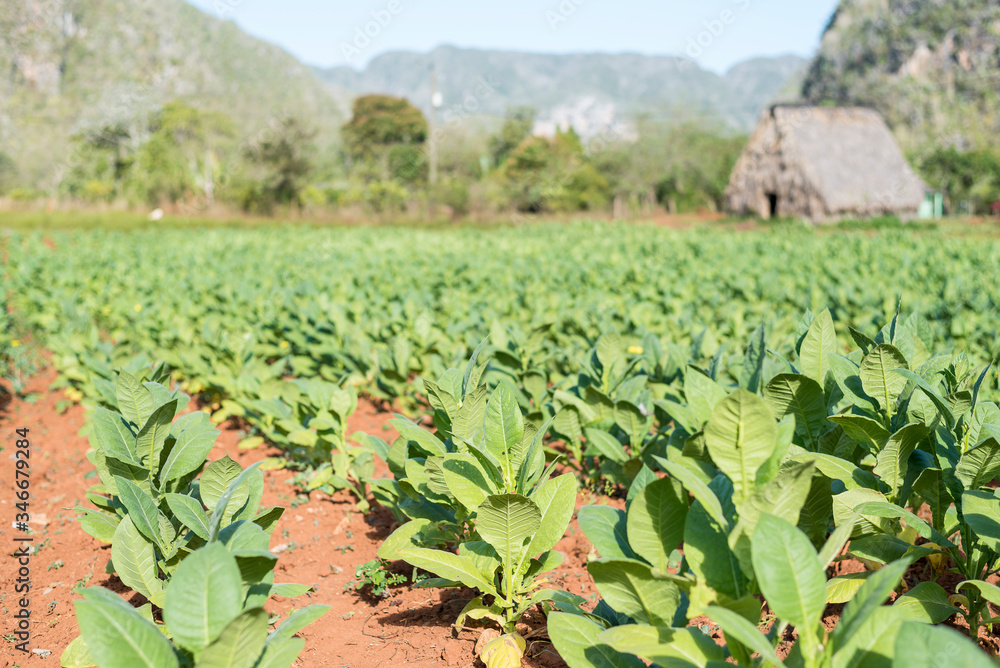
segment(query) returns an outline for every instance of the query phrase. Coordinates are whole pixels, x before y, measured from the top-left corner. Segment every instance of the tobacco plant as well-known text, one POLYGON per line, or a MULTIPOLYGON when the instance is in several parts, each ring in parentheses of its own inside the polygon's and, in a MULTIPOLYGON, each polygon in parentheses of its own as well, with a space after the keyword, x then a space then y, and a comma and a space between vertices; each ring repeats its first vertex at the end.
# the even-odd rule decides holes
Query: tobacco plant
POLYGON ((370 434, 365 440, 368 448, 386 463, 393 479, 369 479, 374 498, 382 505, 391 508, 398 519, 423 520, 434 523, 435 537, 423 531, 427 544, 444 544, 462 540, 470 534, 470 519, 474 509, 467 506, 444 485, 440 483, 442 460, 447 453, 468 452, 468 442, 477 442, 482 438, 483 422, 489 395, 487 387, 480 383, 489 361, 478 361, 485 346, 485 340, 477 348, 467 363, 464 371, 448 368, 435 382, 424 378, 423 383, 428 401, 434 410, 433 419, 437 431, 431 433, 401 414, 389 422, 401 435, 390 445, 370 434))
POLYGON ((272 577, 276 557, 267 551, 267 541, 236 531, 209 543, 192 552, 180 565, 164 592, 161 622, 154 613, 151 602, 136 609, 115 593, 98 586, 79 590, 83 598, 74 603, 81 636, 66 648, 60 664, 67 667, 99 666, 103 668, 176 668, 193 665, 202 668, 289 668, 303 649, 306 641, 292 637, 300 630, 326 613, 330 606, 311 605, 293 612, 274 630, 269 632, 269 614, 262 608, 271 592, 294 597, 308 588, 286 586, 279 591, 262 584, 262 573, 272 577))
MULTIPOLYGON (((758 622, 732 606, 711 602, 702 612, 722 629, 727 643, 721 647, 700 628, 670 622, 676 611, 675 597, 660 595, 649 584, 630 581, 632 589, 598 583, 599 590, 613 594, 611 605, 618 615, 587 615, 559 612, 549 616, 549 631, 555 645, 571 668, 594 668, 600 666, 639 668, 647 661, 664 666, 692 666, 698 668, 728 665, 785 668, 819 668, 823 666, 904 666, 915 660, 917 665, 935 665, 919 655, 919 648, 930 648, 927 623, 933 621, 939 598, 918 587, 897 598, 891 607, 883 605, 899 585, 900 579, 912 562, 912 557, 892 562, 868 578, 843 611, 835 628, 829 631, 822 622, 827 603, 826 568, 845 545, 856 517, 833 534, 818 553, 809 538, 792 524, 774 515, 763 513, 752 536, 751 558, 761 592, 775 616, 767 631, 760 630, 758 622), (798 633, 790 648, 785 646, 782 659, 777 651, 789 625, 798 633), (617 611, 616 604, 629 611, 617 611)), ((974 645, 947 631, 930 636, 948 643, 950 660, 977 666, 991 665, 974 645)), ((670 582, 660 574, 661 585, 670 582)))
POLYGON ((279 508, 260 508, 264 476, 255 468, 244 470, 228 456, 206 465, 206 459, 220 433, 211 426, 205 413, 193 412, 174 420, 178 404, 177 394, 150 380, 143 384, 123 369, 117 376, 115 397, 120 413, 99 407, 94 410, 90 438, 93 449, 87 456, 95 466, 101 483, 88 491, 88 498, 97 508, 76 508, 82 513, 81 526, 89 534, 111 545, 111 569, 117 571, 123 582, 157 604, 162 604, 163 580, 169 578, 185 556, 233 524, 251 522, 269 534, 283 511, 279 508))
POLYGON ((81 508, 83 530, 111 545, 111 559, 106 570, 149 601, 148 606, 136 610, 114 594, 98 587, 81 591, 85 599, 76 603, 82 636, 63 653, 64 666, 174 666, 178 665, 227 666, 290 665, 301 649, 301 641, 284 642, 299 629, 325 612, 326 606, 306 607, 292 624, 267 637, 268 617, 261 607, 271 595, 297 596, 311 589, 303 585, 275 583, 273 570, 278 557, 268 551, 270 536, 283 508, 260 508, 264 477, 255 465, 244 470, 228 456, 206 465, 206 459, 219 432, 212 428, 205 413, 190 413, 174 421, 178 396, 153 380, 142 383, 126 371, 119 371, 114 395, 120 414, 98 406, 93 414, 90 457, 102 482, 87 493, 98 510, 81 508), (153 609, 163 609, 164 626, 154 623, 153 609))
POLYGON ((421 533, 435 530, 433 519, 416 519, 397 529, 380 550, 379 557, 401 560, 438 576, 436 580, 426 581, 420 586, 467 586, 480 592, 461 612, 455 625, 460 629, 467 619, 487 619, 497 623, 506 634, 485 647, 483 657, 489 667, 506 665, 522 656, 526 642, 515 630, 515 624, 529 608, 547 602, 572 606, 584 602, 580 597, 546 587, 545 573, 557 568, 564 556, 552 549, 565 533, 573 513, 577 487, 573 473, 551 478, 552 466, 546 466, 542 440, 548 425, 537 431, 527 430, 515 397, 502 384, 493 391, 477 424, 466 439, 452 432, 453 451, 445 451, 424 461, 427 489, 456 501, 464 510, 470 533, 459 541, 457 551, 422 547, 427 538, 421 533))

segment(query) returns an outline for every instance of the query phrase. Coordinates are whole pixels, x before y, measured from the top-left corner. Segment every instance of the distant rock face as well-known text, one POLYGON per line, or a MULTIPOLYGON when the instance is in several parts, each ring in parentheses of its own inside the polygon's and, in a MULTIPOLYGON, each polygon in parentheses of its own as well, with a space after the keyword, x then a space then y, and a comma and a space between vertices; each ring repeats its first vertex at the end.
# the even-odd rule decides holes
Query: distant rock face
POLYGON ((49 188, 60 163, 66 160, 71 135, 79 130, 148 114, 168 102, 179 98, 197 107, 223 112, 233 119, 238 133, 250 135, 276 115, 292 112, 330 134, 332 141, 343 118, 337 103, 309 69, 281 49, 247 36, 233 24, 203 13, 182 0, 1 0, 0 5, 0 149, 17 162, 22 185, 49 188))
POLYGON ((570 126, 586 138, 609 133, 628 133, 637 112, 679 120, 701 119, 741 131, 751 130, 764 106, 785 94, 789 81, 801 76, 807 61, 795 56, 754 59, 738 64, 723 76, 704 70, 688 58, 631 54, 540 54, 456 48, 444 45, 429 53, 393 52, 376 57, 361 72, 347 66, 315 71, 338 95, 349 96, 370 93, 382 93, 405 97, 426 111, 430 108, 430 66, 437 70, 444 110, 457 109, 474 116, 500 118, 510 107, 529 106, 538 111, 538 133, 549 134, 570 126))
POLYGON ((808 101, 819 104, 872 106, 883 114, 904 146, 912 151, 931 145, 954 145, 960 148, 1000 144, 996 137, 1000 122, 1000 0, 842 0, 825 32, 820 52, 808 68, 802 91, 808 101))

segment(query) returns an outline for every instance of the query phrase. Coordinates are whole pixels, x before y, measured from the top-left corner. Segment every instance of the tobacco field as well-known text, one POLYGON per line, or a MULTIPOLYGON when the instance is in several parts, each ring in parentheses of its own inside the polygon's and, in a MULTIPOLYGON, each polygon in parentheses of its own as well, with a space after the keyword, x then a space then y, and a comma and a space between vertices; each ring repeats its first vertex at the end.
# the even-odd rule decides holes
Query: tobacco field
POLYGON ((433 665, 707 668, 909 668, 996 665, 1000 616, 1000 387, 995 362, 1000 356, 1000 243, 989 234, 933 230, 816 230, 780 225, 744 231, 578 223, 500 228, 332 228, 288 227, 7 232, 4 238, 3 332, 5 388, 18 395, 28 348, 51 370, 58 411, 80 411, 87 448, 86 496, 69 513, 100 559, 97 578, 73 591, 74 636, 55 650, 62 666, 282 668, 293 665, 380 665, 368 658, 340 664, 309 660, 311 633, 341 622, 311 583, 283 579, 299 551, 274 551, 295 504, 267 505, 274 476, 281 474, 284 493, 332 514, 332 499, 363 518, 385 518, 370 560, 357 559, 356 600, 380 602, 409 595, 461 597, 462 606, 443 606, 434 632, 443 640, 472 630, 476 648, 433 665), (577 585, 560 586, 573 558, 556 546, 569 538, 583 542, 577 585), (236 431, 239 451, 256 459, 245 466, 218 448, 220 433, 236 431), (361 410, 384 416, 384 428, 364 432, 351 427, 361 410))

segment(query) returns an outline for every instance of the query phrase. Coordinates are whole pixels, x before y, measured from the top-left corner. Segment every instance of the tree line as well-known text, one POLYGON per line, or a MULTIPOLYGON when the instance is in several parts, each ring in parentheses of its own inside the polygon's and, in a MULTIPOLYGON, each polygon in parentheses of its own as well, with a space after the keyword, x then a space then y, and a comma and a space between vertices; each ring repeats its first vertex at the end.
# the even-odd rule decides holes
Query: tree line
POLYGON ((510 109, 499 127, 489 128, 470 122, 432 129, 424 113, 406 100, 381 94, 357 97, 336 147, 323 146, 308 123, 294 117, 275 117, 251 137, 242 137, 229 117, 174 101, 147 117, 108 124, 76 134, 54 193, 37 193, 16 188, 16 166, 0 152, 0 194, 22 198, 52 196, 81 203, 200 209, 227 207, 267 215, 291 209, 356 209, 375 214, 446 212, 455 217, 509 213, 561 213, 610 210, 650 212, 657 207, 676 212, 721 210, 730 172, 744 144, 745 137, 699 123, 674 124, 638 117, 631 137, 611 131, 586 142, 571 129, 548 136, 535 135, 535 111, 528 108, 510 109), (432 153, 436 153, 437 173, 431 174, 432 153))
MULTIPOLYGON (((675 213, 724 210, 724 190, 747 137, 700 122, 673 123, 639 115, 629 133, 609 131, 586 142, 570 128, 547 137, 535 134, 535 111, 529 108, 511 108, 500 126, 490 129, 467 123, 433 129, 422 112, 406 100, 385 95, 367 95, 355 99, 350 119, 343 125, 339 143, 329 148, 318 143, 317 132, 302 120, 289 116, 275 117, 253 135, 245 138, 225 114, 197 109, 178 100, 150 115, 77 133, 53 193, 39 193, 16 188, 16 164, 0 151, 0 195, 28 199, 44 195, 82 203, 179 208, 189 212, 237 208, 252 214, 271 215, 292 210, 357 211, 382 216, 448 214, 454 217, 611 210, 617 216, 663 210, 675 213)), ((963 151, 938 147, 910 157, 930 187, 944 192, 947 210, 956 213, 987 213, 1000 196, 1000 155, 989 149, 963 151)))

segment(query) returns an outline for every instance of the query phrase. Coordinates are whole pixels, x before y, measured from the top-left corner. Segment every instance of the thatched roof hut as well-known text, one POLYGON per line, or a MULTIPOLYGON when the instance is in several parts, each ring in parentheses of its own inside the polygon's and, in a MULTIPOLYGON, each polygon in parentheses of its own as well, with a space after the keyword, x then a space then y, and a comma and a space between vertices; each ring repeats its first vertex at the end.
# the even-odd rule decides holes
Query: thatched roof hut
POLYGON ((763 217, 806 217, 815 222, 893 214, 905 218, 914 218, 925 197, 926 186, 909 166, 884 121, 876 111, 862 108, 833 108, 790 106, 775 106, 765 112, 736 166, 726 193, 728 210, 739 215, 757 215, 763 217))

